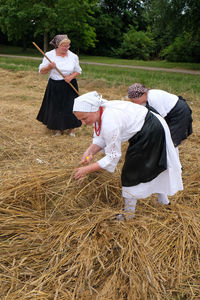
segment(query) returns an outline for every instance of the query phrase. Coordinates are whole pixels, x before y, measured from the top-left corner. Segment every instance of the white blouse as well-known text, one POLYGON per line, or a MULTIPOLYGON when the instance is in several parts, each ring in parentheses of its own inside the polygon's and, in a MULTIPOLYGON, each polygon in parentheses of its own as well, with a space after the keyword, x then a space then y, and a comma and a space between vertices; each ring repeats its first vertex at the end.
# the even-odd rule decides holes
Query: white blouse
MULTIPOLYGON (((77 72, 81 74, 82 70, 79 64, 79 60, 78 56, 69 50, 67 52, 67 56, 63 57, 59 56, 56 55, 56 51, 55 49, 45 53, 46 55, 51 61, 56 63, 56 67, 65 75, 69 75, 75 72, 77 72)), ((52 69, 49 74, 49 78, 56 80, 61 80, 64 78, 55 70, 57 69, 52 69)), ((49 63, 49 62, 46 57, 44 57, 42 62, 39 66, 39 73, 42 68, 47 66, 49 63)))
MULTIPOLYGON (((114 100, 102 105, 105 109, 102 115, 102 127, 99 137, 94 132, 93 143, 100 146, 105 152, 105 156, 97 162, 101 168, 113 173, 121 155, 121 143, 128 140, 142 129, 148 109, 143 106, 126 101, 114 100)), ((175 148, 173 144, 168 126, 164 119, 159 114, 154 114, 159 120, 165 131, 167 158, 167 170, 163 171, 155 178, 152 181, 138 184, 135 186, 126 187, 122 186, 122 196, 125 198, 130 198, 134 197, 139 198, 145 198, 154 193, 163 193, 170 196, 183 189, 183 186, 181 174, 181 164, 175 148)))
POLYGON ((156 109, 159 114, 163 117, 167 117, 166 116, 172 109, 176 104, 178 100, 178 96, 174 95, 162 90, 154 89, 150 89, 147 94, 147 100, 149 104, 149 105, 156 109))
POLYGON ((127 141, 139 131, 140 131, 144 123, 146 115, 148 111, 146 108, 140 105, 129 102, 128 101, 112 100, 113 101, 108 101, 108 103, 104 105, 105 109, 102 115, 102 123, 100 135, 98 137, 94 131, 93 143, 101 147, 105 151, 105 156, 97 162, 101 168, 106 170, 110 172, 114 172, 117 164, 121 156, 121 143, 127 141))

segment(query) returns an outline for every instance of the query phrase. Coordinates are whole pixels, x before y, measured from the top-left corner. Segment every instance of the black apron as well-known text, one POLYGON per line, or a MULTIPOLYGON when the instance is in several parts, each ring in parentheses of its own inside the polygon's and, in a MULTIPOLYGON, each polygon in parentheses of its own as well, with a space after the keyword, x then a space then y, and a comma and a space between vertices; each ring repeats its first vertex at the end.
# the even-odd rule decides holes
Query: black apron
POLYGON ((121 178, 122 182, 122 186, 134 186, 140 183, 145 183, 150 181, 157 177, 160 173, 167 169, 167 158, 166 147, 165 132, 163 126, 155 115, 149 111, 146 116, 144 124, 141 130, 130 139, 129 140, 129 146, 126 153, 125 160, 122 170, 121 178))
POLYGON ((182 140, 187 139, 188 136, 193 133, 192 126, 192 111, 185 100, 180 95, 178 101, 174 107, 167 115, 165 119, 169 127, 172 139, 175 147, 177 147, 180 143, 181 145, 182 140))

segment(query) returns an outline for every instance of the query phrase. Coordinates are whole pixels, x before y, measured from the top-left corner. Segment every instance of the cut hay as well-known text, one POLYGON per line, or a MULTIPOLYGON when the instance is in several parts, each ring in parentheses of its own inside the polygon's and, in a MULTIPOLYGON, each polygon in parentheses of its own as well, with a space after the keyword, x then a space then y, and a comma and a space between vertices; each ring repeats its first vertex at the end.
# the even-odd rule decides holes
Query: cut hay
MULTIPOLYGON (((90 144, 92 136, 92 129, 85 127, 78 129, 75 140, 66 133, 62 136, 56 137, 35 119, 41 103, 47 79, 28 72, 15 72, 0 70, 2 80, 0 116, 0 166, 1 172, 0 189, 0 298, 8 300, 30 299, 47 300, 105 300, 200 299, 200 188, 199 184, 200 166, 200 145, 199 104, 193 105, 194 133, 180 148, 180 156, 183 168, 184 191, 178 193, 170 199, 172 204, 170 209, 157 203, 155 196, 138 201, 135 219, 124 222, 115 221, 115 215, 121 212, 123 205, 120 182, 121 160, 114 175, 103 171, 89 175, 84 182, 79 183, 73 180, 74 169, 79 166, 79 160, 82 153, 90 144)), ((120 93, 117 89, 105 91, 104 98, 117 98, 120 93)), ((95 82, 90 84, 88 90, 84 89, 85 82, 79 80, 81 93, 95 89, 95 82)), ((125 93, 127 87, 121 87, 121 92, 125 93)))

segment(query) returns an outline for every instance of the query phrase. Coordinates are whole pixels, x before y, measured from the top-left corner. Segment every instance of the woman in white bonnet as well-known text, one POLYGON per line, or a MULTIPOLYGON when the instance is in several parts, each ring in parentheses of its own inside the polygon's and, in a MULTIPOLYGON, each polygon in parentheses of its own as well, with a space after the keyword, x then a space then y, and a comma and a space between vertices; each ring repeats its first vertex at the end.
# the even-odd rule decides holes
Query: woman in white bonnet
POLYGON ((167 124, 159 115, 153 113, 143 106, 126 101, 116 100, 108 101, 103 99, 94 91, 75 98, 73 109, 74 114, 82 123, 90 126, 94 126, 94 135, 92 143, 82 156, 82 162, 85 166, 79 168, 75 171, 74 178, 78 180, 82 179, 89 173, 104 169, 112 173, 114 172, 122 153, 121 152, 121 144, 126 141, 129 141, 129 146, 127 150, 121 176, 122 184, 122 195, 125 201, 123 214, 116 217, 121 220, 134 217, 135 207, 138 199, 148 197, 154 193, 158 194, 158 202, 166 205, 170 203, 168 197, 173 195, 178 191, 183 189, 181 173, 181 166, 174 147, 167 124), (93 157, 99 150, 104 150, 105 156, 96 162, 92 163, 93 157))

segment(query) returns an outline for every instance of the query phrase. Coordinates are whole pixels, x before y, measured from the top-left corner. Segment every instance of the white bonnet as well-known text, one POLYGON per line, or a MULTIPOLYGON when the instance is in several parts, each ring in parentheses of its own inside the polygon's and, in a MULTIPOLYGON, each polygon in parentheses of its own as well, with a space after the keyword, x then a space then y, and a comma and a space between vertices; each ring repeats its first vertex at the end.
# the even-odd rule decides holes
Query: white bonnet
POLYGON ((94 112, 98 111, 99 107, 106 103, 108 101, 101 98, 103 97, 99 95, 96 91, 92 91, 84 94, 74 99, 73 111, 76 112, 94 112))

